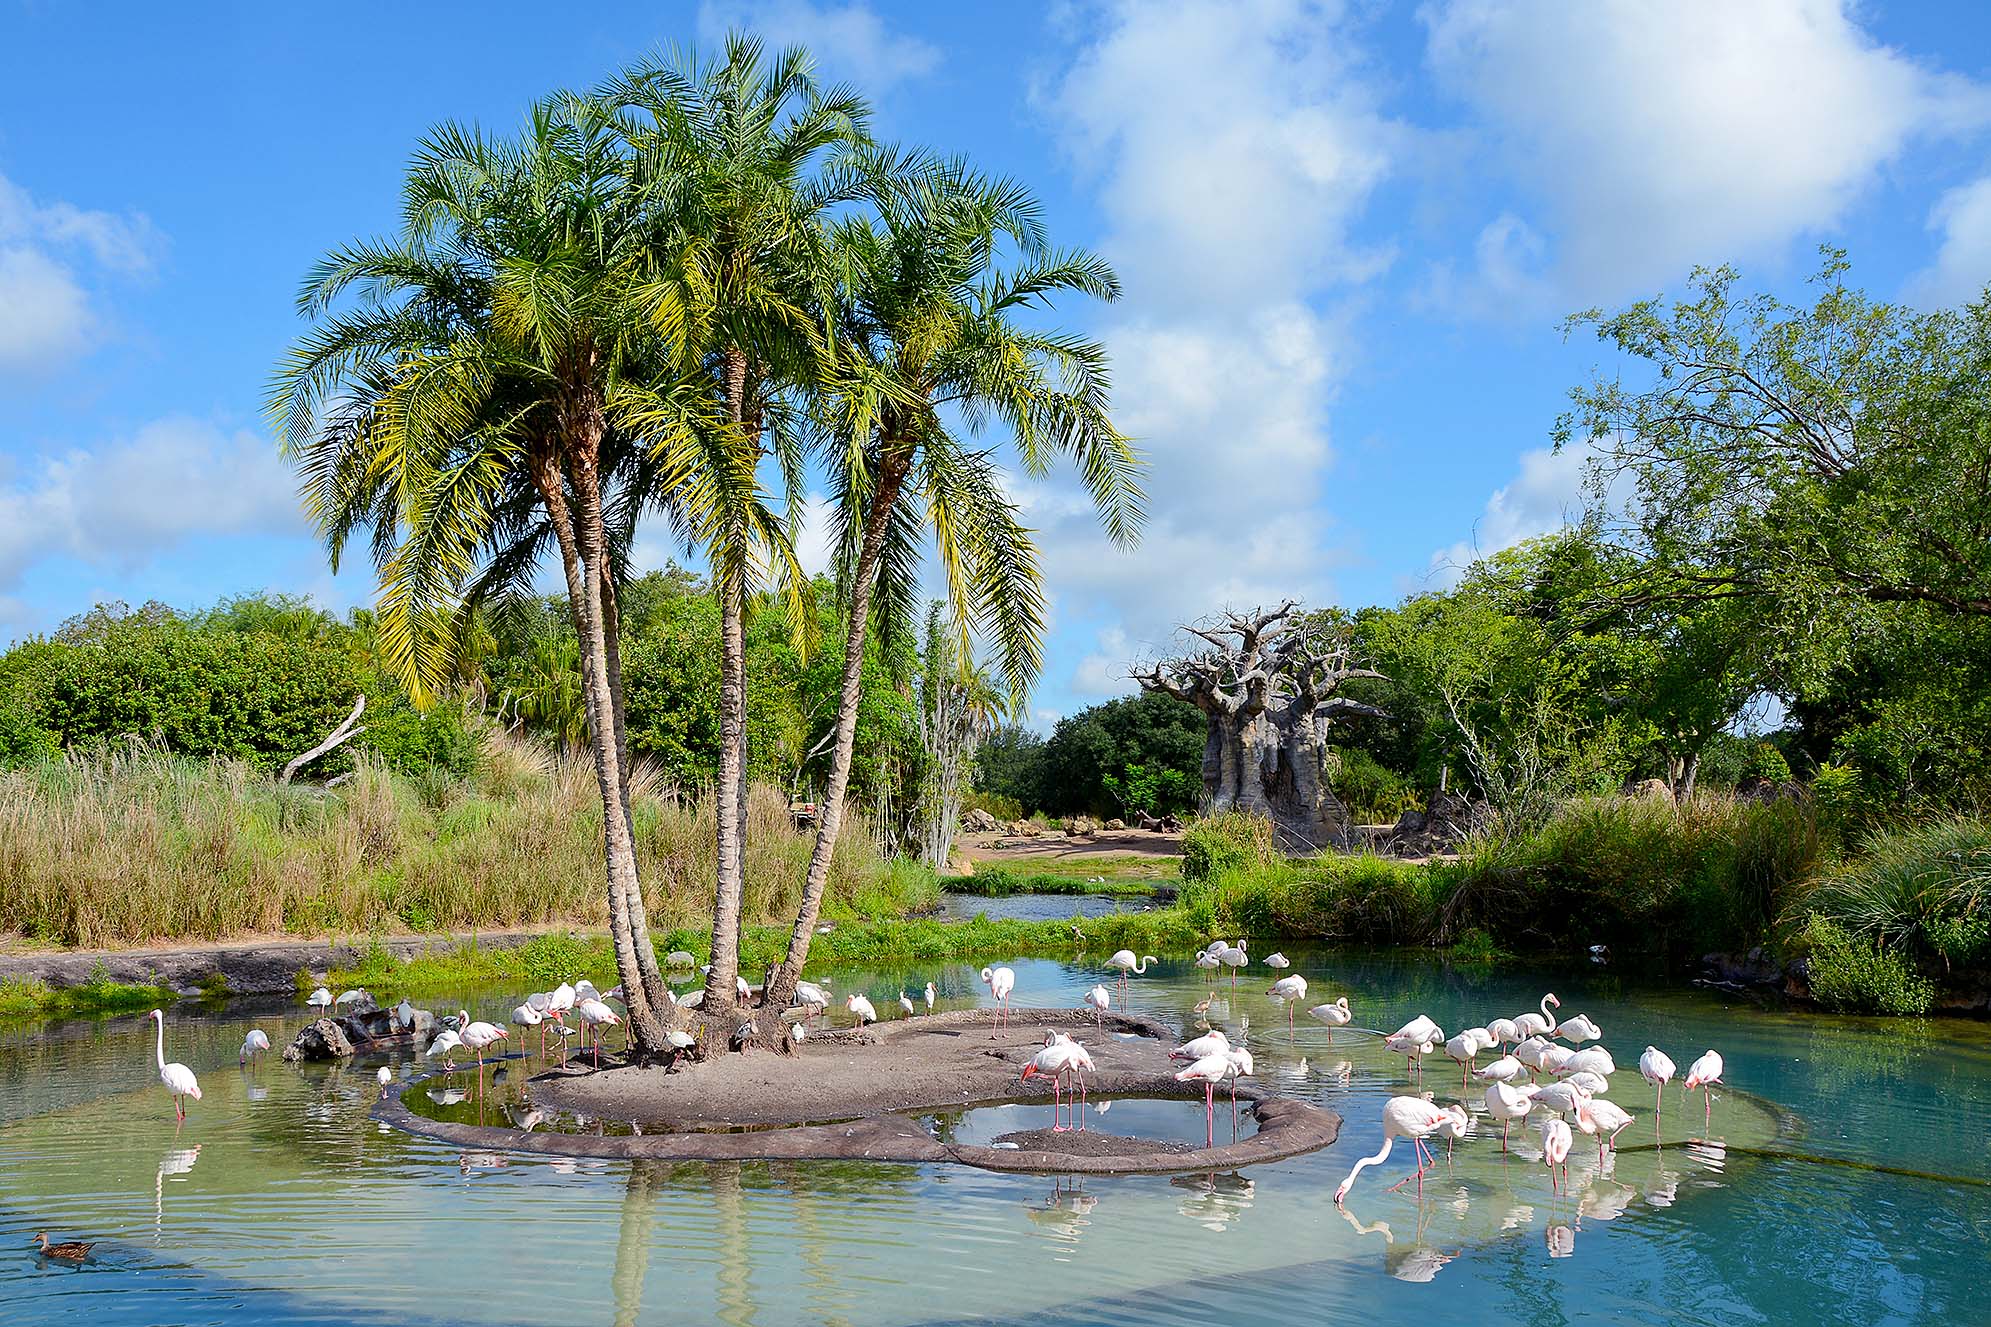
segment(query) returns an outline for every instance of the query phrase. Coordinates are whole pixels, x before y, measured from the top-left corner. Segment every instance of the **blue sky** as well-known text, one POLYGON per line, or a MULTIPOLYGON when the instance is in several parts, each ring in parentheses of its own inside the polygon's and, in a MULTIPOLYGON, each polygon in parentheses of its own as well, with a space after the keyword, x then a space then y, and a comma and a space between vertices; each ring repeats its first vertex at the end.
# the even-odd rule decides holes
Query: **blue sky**
POLYGON ((1124 691, 1127 662, 1166 644, 1176 621, 1286 595, 1359 606, 1443 582, 1458 562, 1555 527, 1579 500, 1578 459, 1545 452, 1568 388, 1610 362, 1593 341, 1561 336, 1567 312, 1677 290, 1694 263, 1735 262, 1755 284, 1799 296, 1822 242, 1849 248, 1858 280, 1879 295, 1924 305, 1967 299, 1991 279, 1991 16, 1981 4, 1850 5, 1834 0, 1672 0, 1668 3, 1060 3, 1049 7, 718 0, 708 4, 213 6, 10 4, 0 11, 0 640, 46 629, 101 598, 197 605, 256 587, 308 593, 341 610, 371 595, 364 567, 329 575, 258 411, 270 367, 300 327, 290 303, 301 274, 327 246, 391 227, 400 168, 421 130, 443 117, 506 127, 544 90, 596 81, 620 64, 672 42, 709 45, 732 23, 811 46, 826 72, 870 91, 884 136, 962 152, 1037 189, 1058 242, 1096 247, 1120 268, 1127 298, 1061 319, 1104 336, 1114 352, 1120 422, 1150 454, 1154 518, 1139 550, 1107 548, 1068 477, 1016 486, 1042 542, 1056 614, 1039 719, 1124 691))

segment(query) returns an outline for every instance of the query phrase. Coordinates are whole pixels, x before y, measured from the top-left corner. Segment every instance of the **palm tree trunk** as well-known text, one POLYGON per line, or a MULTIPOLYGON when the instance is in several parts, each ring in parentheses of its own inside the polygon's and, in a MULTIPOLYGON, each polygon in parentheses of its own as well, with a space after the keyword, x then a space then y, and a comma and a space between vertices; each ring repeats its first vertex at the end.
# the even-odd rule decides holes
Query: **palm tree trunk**
POLYGON ((771 977, 762 1008, 778 1011, 786 1007, 803 970, 818 920, 837 841, 854 755, 854 740, 861 698, 861 678, 869 614, 882 547, 910 458, 893 450, 881 466, 852 579, 835 742, 827 786, 819 813, 817 834, 798 913, 785 959, 771 977))
MULTIPOLYGON (((745 848, 745 727, 744 566, 714 559, 714 579, 721 620, 720 719, 720 757, 716 780, 716 836, 714 909, 710 964, 703 1005, 705 1012, 720 1013, 737 1005, 736 985, 744 892, 745 848)), ((725 390, 729 419, 736 430, 745 430, 749 364, 745 352, 733 347, 725 352, 725 390)))
POLYGON ((652 1005, 638 955, 630 899, 640 907, 640 885, 620 763, 616 721, 609 683, 602 589, 608 575, 597 463, 600 437, 605 428, 597 402, 584 407, 573 454, 573 476, 579 508, 578 537, 583 595, 583 631, 580 643, 584 682, 592 697, 591 741, 604 813, 604 843, 611 902, 611 935, 626 1007, 628 1034, 641 1056, 665 1052, 664 1027, 652 1005), (619 894, 620 926, 614 914, 619 894))
MULTIPOLYGON (((619 646, 619 604, 612 578, 604 574, 601 581, 609 704, 618 763, 622 811, 633 841, 634 826, 630 803, 631 764, 626 731, 623 682, 619 646)), ((667 982, 658 964, 648 925, 647 906, 640 887, 626 899, 629 925, 646 997, 653 1010, 666 1007, 667 982)))

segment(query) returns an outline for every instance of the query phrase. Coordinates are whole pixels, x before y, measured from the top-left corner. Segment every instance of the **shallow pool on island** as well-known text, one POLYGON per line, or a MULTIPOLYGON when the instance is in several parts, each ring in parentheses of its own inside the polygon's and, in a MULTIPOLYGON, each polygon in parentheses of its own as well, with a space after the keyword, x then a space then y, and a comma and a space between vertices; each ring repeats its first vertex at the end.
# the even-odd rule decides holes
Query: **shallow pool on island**
MULTIPOLYGON (((1667 1093, 1663 1136, 1652 1135, 1649 1091, 1627 1067, 1610 1094, 1640 1118, 1601 1166, 1592 1141, 1577 1139, 1569 1195, 1553 1194, 1534 1139, 1473 1136, 1413 1187, 1407 1145, 1361 1175, 1343 1210, 1330 1195, 1355 1158, 1377 1149, 1381 1103, 1412 1085, 1374 1038, 1285 1023, 1264 968, 1217 988, 1216 1023, 1249 1039, 1262 1089, 1323 1104, 1347 1117, 1341 1140, 1322 1153, 1233 1172, 1075 1180, 890 1163, 630 1163, 459 1150, 381 1126, 370 1118, 380 1063, 409 1078, 432 1067, 410 1056, 337 1065, 235 1064, 243 1031, 260 1025, 280 1048, 307 1018, 303 1007, 279 1000, 171 1010, 167 1054, 196 1068, 206 1094, 180 1126, 158 1087, 143 1019, 17 1023, 0 1028, 0 1292, 7 1322, 341 1324, 952 1322, 1291 1323, 1559 1322, 1894 1323, 1991 1321, 1990 1029, 1978 1022, 1842 1020, 1636 981, 1608 970, 1495 971, 1287 948, 1317 997, 1349 993, 1359 1026, 1392 1028, 1421 1011, 1448 1027, 1533 1007, 1544 988, 1597 1019, 1622 1066, 1655 1041, 1683 1064, 1710 1045, 1725 1053, 1730 1085, 1701 1144, 1701 1101, 1667 1093), (103 1240, 90 1265, 42 1264, 27 1241, 44 1227, 55 1237, 103 1240)), ((880 1006, 934 978, 945 1008, 977 1003, 981 990, 969 965, 909 965, 872 973, 836 972, 837 991, 867 991, 880 1006)), ((1179 958, 1132 982, 1126 1006, 1193 1031, 1191 1006, 1211 992, 1205 977, 1179 958)), ((1092 962, 1018 962, 1017 1003, 1071 1007, 1102 973, 1092 962)), ((1201 1101, 1112 1105, 1106 1125, 1202 1131, 1201 1101)), ((502 1017, 522 993, 484 990, 419 1002, 502 1017)), ((1448 1100, 1459 1071, 1443 1059, 1427 1065, 1422 1086, 1448 1100)), ((1049 1107, 1012 1107, 1017 1127, 1046 1127, 1049 1107)), ((976 1108, 956 1127, 993 1130, 976 1108)))

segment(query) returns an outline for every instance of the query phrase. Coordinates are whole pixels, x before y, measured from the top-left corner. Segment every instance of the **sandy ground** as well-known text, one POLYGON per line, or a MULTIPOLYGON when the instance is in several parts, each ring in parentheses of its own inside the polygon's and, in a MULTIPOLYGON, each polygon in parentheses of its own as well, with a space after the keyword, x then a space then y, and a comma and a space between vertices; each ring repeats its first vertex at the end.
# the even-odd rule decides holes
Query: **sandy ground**
POLYGON ((1163 858, 1181 855, 1181 835, 1131 829, 1122 831, 1101 831, 1081 839, 1059 834, 1020 839, 999 833, 965 833, 956 838, 959 849, 972 863, 1030 863, 1049 870, 1064 861, 1081 862, 1102 857, 1121 856, 1163 858))
POLYGON ((1010 1025, 997 1031, 991 1010, 965 1010, 875 1024, 861 1032, 845 1031, 807 1039, 792 1056, 773 1053, 725 1054, 678 1069, 605 1068, 601 1073, 552 1071, 533 1080, 534 1099, 542 1106, 604 1118, 640 1121, 659 1128, 690 1129, 820 1122, 904 1111, 1006 1101, 1049 1102, 1052 1094, 1047 1080, 1020 1081, 1023 1065, 1042 1048, 1046 1029, 1068 1030, 1088 1049, 1099 1069, 1087 1078, 1090 1093, 1178 1093, 1167 1052, 1177 1043, 1176 1030, 1150 1020, 1109 1014, 1101 1028, 1087 1012, 1033 1009, 1017 1011, 1010 1025))

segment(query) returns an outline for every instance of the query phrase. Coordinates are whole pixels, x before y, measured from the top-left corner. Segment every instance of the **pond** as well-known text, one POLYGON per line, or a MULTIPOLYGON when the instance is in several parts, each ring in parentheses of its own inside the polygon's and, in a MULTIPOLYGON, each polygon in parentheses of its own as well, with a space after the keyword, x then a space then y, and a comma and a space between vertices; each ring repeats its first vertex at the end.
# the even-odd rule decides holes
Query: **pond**
POLYGON ((941 894, 940 920, 968 920, 982 913, 992 920, 1012 919, 1034 921, 1077 917, 1086 918, 1125 912, 1146 911, 1157 905, 1150 897, 1088 894, 1021 893, 1002 896, 989 896, 948 891, 941 894))
MULTIPOLYGON (((380 1126, 369 1117, 379 1059, 344 1066, 235 1063, 244 1030, 259 1025, 280 1048, 306 1019, 301 1005, 240 1000, 218 1011, 171 1010, 167 1056, 196 1068, 206 1094, 179 1126, 156 1080, 146 1020, 62 1021, 0 1028, 0 1290, 8 1323, 494 1324, 1039 1322, 1048 1314, 1085 1323, 1558 1322, 1895 1323, 1991 1321, 1991 1028, 1979 1023, 1840 1020, 1643 983, 1607 970, 1484 972, 1396 958, 1288 951, 1318 997, 1349 993, 1359 1027, 1393 1028, 1422 1011, 1448 1027, 1532 1008, 1546 988, 1598 1021, 1621 1066, 1654 1041, 1683 1064, 1711 1045, 1724 1053, 1731 1091, 1717 1094, 1709 1143, 1699 1143, 1701 1102, 1668 1092, 1656 1147, 1649 1091, 1627 1067, 1610 1094, 1639 1117, 1606 1165, 1579 1136, 1567 1196, 1554 1195, 1531 1138, 1469 1137, 1417 1187, 1388 1188, 1411 1171, 1407 1147, 1364 1173, 1340 1211, 1330 1194, 1356 1158, 1377 1149, 1382 1102, 1406 1088, 1405 1065, 1371 1037, 1302 1024, 1289 1034, 1260 965, 1209 1010, 1233 1034, 1248 1028, 1262 1086, 1343 1112, 1347 1128, 1325 1152, 1230 1173, 1078 1180, 879 1163, 659 1164, 465 1152, 380 1126), (40 1262, 27 1242, 45 1227, 54 1239, 101 1239, 95 1260, 79 1268, 40 1262)), ((866 990, 880 1006, 933 978, 946 1008, 978 1003, 982 989, 967 964, 834 973, 838 991, 866 990)), ((1210 984, 1179 959, 1133 981, 1128 1005, 1188 1029, 1210 984)), ((1115 1102, 1088 1125, 1187 1139, 1201 1129, 1201 1103, 1115 1102)), ((1101 974, 1090 963, 1018 962, 1017 1003, 1070 1006, 1101 974)), ((975 1108, 928 1124, 977 1137, 1048 1125, 1049 1107, 975 1108)), ((520 993, 485 991, 421 1003, 500 1017, 520 993)), ((1442 1058, 1426 1066, 1424 1084, 1446 1100, 1459 1071, 1442 1058)), ((486 1069, 481 1090, 500 1095, 525 1076, 515 1062, 501 1084, 486 1069)), ((404 1056, 384 1061, 407 1077, 428 1070, 404 1056)), ((440 1084, 475 1090, 468 1070, 440 1084)))

